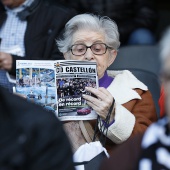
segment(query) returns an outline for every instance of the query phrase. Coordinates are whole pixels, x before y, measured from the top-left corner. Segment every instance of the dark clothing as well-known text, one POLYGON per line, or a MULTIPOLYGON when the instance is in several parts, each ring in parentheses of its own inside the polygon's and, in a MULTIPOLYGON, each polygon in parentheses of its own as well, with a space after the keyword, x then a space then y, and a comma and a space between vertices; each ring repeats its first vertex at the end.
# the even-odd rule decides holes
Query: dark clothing
POLYGON ((73 170, 74 168, 72 160, 72 153, 70 145, 68 140, 62 127, 61 123, 52 112, 47 112, 40 106, 27 102, 23 99, 10 93, 1 87, 0 88, 0 151, 0 169, 3 170, 73 170))
POLYGON ((148 29, 152 31, 156 28, 157 20, 158 19, 156 9, 155 11, 153 0, 101 0, 73 0, 75 1, 69 0, 58 0, 58 2, 62 2, 64 4, 72 7, 77 10, 78 13, 84 13, 89 12, 98 14, 110 17, 112 19, 117 23, 120 35, 120 40, 121 44, 122 44, 126 43, 130 34, 135 30, 139 28, 144 28, 148 29))
POLYGON ((101 163, 100 170, 137 170, 137 163, 139 159, 141 152, 141 143, 143 135, 143 133, 137 135, 132 138, 128 139, 127 141, 122 144, 117 146, 112 152, 109 159, 106 159, 101 163))
MULTIPOLYGON (((33 5, 32 9, 27 11, 21 15, 22 19, 26 19, 28 23, 26 29, 24 43, 25 41, 25 47, 26 57, 22 58, 17 56, 13 56, 13 65, 12 69, 10 73, 11 74, 15 75, 16 70, 16 60, 19 59, 33 60, 36 59, 46 60, 47 59, 63 59, 62 55, 61 54, 59 55, 58 49, 56 43, 56 39, 62 31, 67 21, 74 16, 75 13, 67 8, 62 7, 53 5, 50 6, 48 3, 44 3, 43 0, 35 0, 34 7, 33 5)), ((3 7, 1 3, 0 6, 0 28, 1 28, 6 19, 7 16, 3 7)))
POLYGON ((149 170, 147 169, 154 170, 169 170, 170 164, 168 160, 170 155, 170 144, 169 140, 170 138, 170 134, 169 125, 170 121, 168 117, 164 117, 164 118, 153 124, 149 126, 147 130, 143 133, 136 135, 135 137, 128 140, 121 145, 114 149, 111 154, 109 159, 105 159, 102 163, 100 169, 101 170, 146 170, 144 169, 149 170))

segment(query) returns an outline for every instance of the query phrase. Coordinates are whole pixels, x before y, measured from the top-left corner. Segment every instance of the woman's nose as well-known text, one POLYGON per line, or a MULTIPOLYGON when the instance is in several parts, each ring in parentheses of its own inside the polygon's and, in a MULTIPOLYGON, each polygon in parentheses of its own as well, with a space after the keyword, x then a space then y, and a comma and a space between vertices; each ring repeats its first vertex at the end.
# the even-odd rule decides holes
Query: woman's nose
POLYGON ((86 60, 90 61, 94 59, 94 55, 90 48, 88 48, 84 56, 85 60, 86 60))

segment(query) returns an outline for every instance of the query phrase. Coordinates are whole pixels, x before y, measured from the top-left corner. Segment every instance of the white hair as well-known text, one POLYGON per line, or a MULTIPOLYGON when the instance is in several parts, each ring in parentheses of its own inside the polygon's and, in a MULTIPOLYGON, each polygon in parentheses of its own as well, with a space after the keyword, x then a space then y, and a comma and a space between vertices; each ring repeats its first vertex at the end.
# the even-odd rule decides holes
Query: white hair
POLYGON ((167 58, 168 57, 170 57, 170 26, 165 32, 160 42, 160 56, 163 63, 167 58))
POLYGON ((64 32, 63 37, 62 39, 57 40, 57 44, 60 51, 60 52, 65 53, 69 51, 72 44, 72 40, 74 33, 75 33, 80 30, 87 30, 87 32, 91 30, 97 32, 101 32, 105 37, 106 42, 105 42, 108 46, 114 48, 112 49, 118 50, 118 49, 120 45, 119 39, 119 35, 118 28, 115 22, 108 17, 105 16, 103 17, 92 14, 79 14, 81 15, 77 15, 68 21, 66 24, 64 32))

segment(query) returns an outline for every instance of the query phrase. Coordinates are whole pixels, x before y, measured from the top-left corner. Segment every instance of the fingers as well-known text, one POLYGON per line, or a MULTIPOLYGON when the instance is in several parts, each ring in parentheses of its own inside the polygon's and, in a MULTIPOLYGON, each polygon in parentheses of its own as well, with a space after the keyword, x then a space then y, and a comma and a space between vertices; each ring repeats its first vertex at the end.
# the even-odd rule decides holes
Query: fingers
POLYGON ((110 104, 111 106, 113 99, 113 98, 109 91, 106 89, 102 87, 100 87, 97 89, 90 87, 86 87, 86 91, 87 91, 93 94, 92 96, 96 96, 96 97, 98 100, 106 102, 110 104))
POLYGON ((97 97, 95 97, 88 95, 83 95, 83 98, 86 99, 87 104, 93 108, 103 119, 105 119, 112 104, 113 100, 113 98, 111 94, 107 91, 108 90, 104 88, 100 88, 96 89, 91 87, 87 87, 86 90, 91 93, 95 95, 97 97))
POLYGON ((4 69, 8 71, 11 70, 12 66, 12 56, 9 54, 8 53, 0 52, 0 69, 4 69))

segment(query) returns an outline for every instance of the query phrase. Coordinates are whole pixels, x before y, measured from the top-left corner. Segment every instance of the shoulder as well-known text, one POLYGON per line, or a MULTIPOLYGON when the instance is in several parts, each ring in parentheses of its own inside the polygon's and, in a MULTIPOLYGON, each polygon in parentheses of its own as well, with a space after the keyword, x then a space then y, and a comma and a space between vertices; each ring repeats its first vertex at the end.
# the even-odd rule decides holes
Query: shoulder
POLYGON ((137 78, 132 74, 133 73, 128 70, 107 70, 108 75, 114 78, 118 78, 118 77, 122 79, 128 79, 129 78, 133 80, 137 80, 137 78))
POLYGON ((107 74, 115 78, 114 79, 110 85, 107 89, 114 97, 118 102, 122 104, 127 102, 133 99, 141 99, 141 98, 140 94, 137 93, 135 89, 140 89, 142 91, 148 91, 148 90, 147 86, 135 77, 131 72, 127 70, 122 70, 124 71, 112 71, 107 74))
POLYGON ((128 71, 130 70, 113 71, 115 70, 110 71, 109 69, 108 74, 109 75, 112 77, 114 77, 114 81, 113 81, 114 83, 119 85, 128 86, 133 89, 138 88, 146 91, 147 90, 148 90, 147 86, 133 75, 132 72, 128 71))

